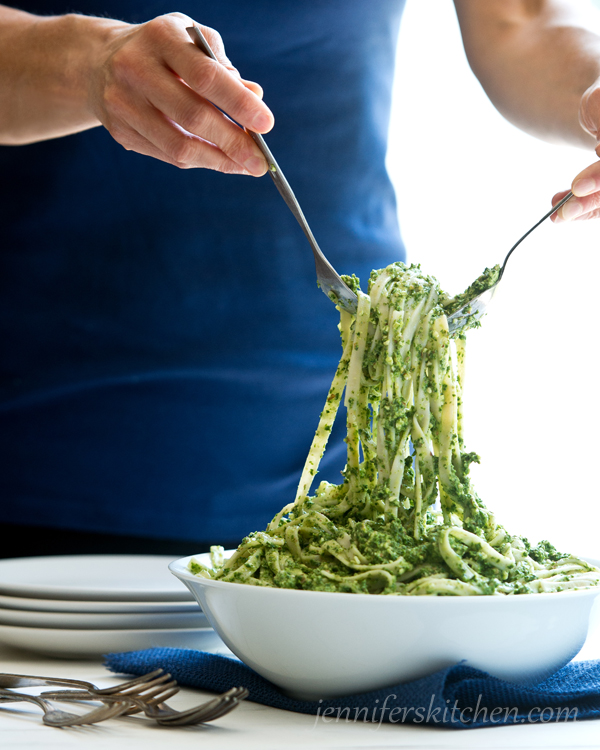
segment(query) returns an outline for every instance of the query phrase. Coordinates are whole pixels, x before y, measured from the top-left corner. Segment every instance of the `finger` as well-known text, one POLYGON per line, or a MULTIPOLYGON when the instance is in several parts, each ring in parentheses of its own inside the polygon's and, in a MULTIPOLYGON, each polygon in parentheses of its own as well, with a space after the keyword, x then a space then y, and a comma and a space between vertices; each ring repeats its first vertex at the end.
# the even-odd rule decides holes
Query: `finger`
POLYGON ((132 100, 129 110, 118 125, 113 125, 110 131, 114 138, 126 148, 132 150, 138 150, 137 146, 145 142, 150 143, 154 153, 149 153, 147 145, 141 152, 158 158, 181 168, 203 167, 226 173, 248 174, 243 168, 221 151, 218 147, 196 135, 187 132, 148 103, 132 100), (143 142, 133 135, 132 131, 143 139, 143 142))
POLYGON ((574 219, 574 221, 587 220, 592 220, 600 218, 600 208, 596 208, 583 214, 578 217, 574 219))
POLYGON ((239 72, 232 63, 227 56, 222 38, 219 32, 211 27, 205 26, 200 24, 199 26, 210 48, 220 64, 241 78, 239 72))
POLYGON ((247 127, 257 132, 265 133, 272 129, 274 122, 273 115, 259 97, 221 65, 194 48, 195 59, 185 59, 184 64, 184 72, 180 74, 184 81, 200 95, 225 112, 243 127, 247 127))
POLYGON ((154 88, 149 92, 148 101, 168 118, 176 123, 186 131, 214 144, 225 154, 246 171, 256 176, 263 176, 269 168, 266 160, 252 139, 247 134, 220 111, 173 76, 164 79, 163 85, 154 88))
MULTIPOLYGON (((554 195, 552 199, 551 205, 554 206, 563 198, 568 194, 569 190, 564 190, 554 195)), ((550 219, 552 222, 559 223, 563 220, 559 215, 560 214, 560 210, 555 213, 551 215, 550 219)))
MULTIPOLYGON (((146 23, 144 29, 147 43, 154 57, 158 56, 166 67, 171 70, 201 96, 207 99, 244 127, 263 133, 268 132, 274 124, 273 115, 257 94, 243 83, 238 73, 226 56, 222 40, 217 31, 205 26, 200 26, 217 58, 217 62, 208 57, 190 41, 186 28, 195 23, 187 16, 180 13, 171 13, 154 19, 146 23)), ((138 76, 143 75, 143 71, 139 71, 138 76)))
POLYGON ((557 213, 558 217, 558 221, 572 221, 582 219, 589 219, 596 218, 600 205, 600 192, 597 192, 584 197, 573 197, 565 203, 557 213))
MULTIPOLYGON (((555 223, 562 221, 571 221, 582 218, 595 218, 591 215, 600 205, 600 162, 596 162, 583 169, 574 179, 571 186, 574 197, 567 201, 552 218, 555 223)), ((567 192, 554 196, 558 199, 565 196, 567 192)))
POLYGON ((244 85, 240 78, 221 64, 206 56, 193 43, 174 46, 164 54, 164 62, 172 70, 198 94, 212 103, 241 125, 257 132, 266 133, 273 127, 274 121, 273 115, 257 94, 244 85))
POLYGON ((572 190, 575 196, 580 197, 586 196, 596 192, 600 191, 600 162, 596 162, 580 172, 574 179, 572 183, 572 190))
POLYGON ((257 82, 241 79, 243 84, 262 100, 264 95, 264 92, 261 86, 257 82))
POLYGON ((584 221, 596 219, 600 217, 600 208, 596 208, 586 212, 583 212, 566 220, 559 218, 556 223, 561 223, 564 221, 572 222, 577 221, 584 221))
MULTIPOLYGON (((197 26, 201 29, 202 33, 219 63, 241 80, 241 75, 237 69, 229 59, 225 51, 223 40, 219 32, 211 27, 205 26, 194 21, 190 17, 178 12, 174 12, 158 18, 165 19, 175 18, 184 21, 184 27, 186 31, 191 26, 197 26)), ((186 43, 189 43, 189 38, 186 33, 185 38, 186 43)))
POLYGON ((137 132, 130 128, 123 126, 120 130, 118 141, 126 150, 131 151, 157 159, 170 164, 175 163, 155 146, 137 132))

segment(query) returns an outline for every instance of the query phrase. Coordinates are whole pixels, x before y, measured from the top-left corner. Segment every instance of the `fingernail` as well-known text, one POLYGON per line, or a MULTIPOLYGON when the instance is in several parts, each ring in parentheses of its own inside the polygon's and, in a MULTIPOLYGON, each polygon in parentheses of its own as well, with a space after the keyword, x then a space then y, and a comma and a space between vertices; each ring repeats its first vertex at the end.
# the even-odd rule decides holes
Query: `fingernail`
POLYGON ((572 188, 575 195, 580 197, 588 195, 598 189, 595 180, 590 178, 582 178, 574 182, 572 188))
POLYGON ((566 203, 562 209, 562 216, 564 220, 569 221, 574 219, 581 215, 583 211, 582 207, 579 203, 575 202, 572 199, 566 203))
POLYGON ((267 131, 271 129, 273 122, 272 117, 264 113, 259 113, 261 114, 256 115, 252 121, 252 129, 256 131, 267 131))
POLYGON ((260 157, 253 156, 244 162, 244 166, 247 171, 253 175, 260 176, 265 173, 267 167, 265 159, 260 157))

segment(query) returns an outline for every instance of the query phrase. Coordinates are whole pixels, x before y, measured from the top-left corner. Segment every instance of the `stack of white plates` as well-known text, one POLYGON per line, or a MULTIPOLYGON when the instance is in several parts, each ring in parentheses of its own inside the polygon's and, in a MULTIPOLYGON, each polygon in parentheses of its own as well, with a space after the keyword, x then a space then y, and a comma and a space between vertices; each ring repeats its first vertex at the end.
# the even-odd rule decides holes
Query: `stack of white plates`
POLYGON ((222 652, 225 648, 188 590, 169 573, 168 565, 174 558, 167 556, 137 555, 75 555, 0 559, 0 643, 48 655, 71 658, 97 657, 109 652, 134 650, 158 646, 180 647, 222 652))

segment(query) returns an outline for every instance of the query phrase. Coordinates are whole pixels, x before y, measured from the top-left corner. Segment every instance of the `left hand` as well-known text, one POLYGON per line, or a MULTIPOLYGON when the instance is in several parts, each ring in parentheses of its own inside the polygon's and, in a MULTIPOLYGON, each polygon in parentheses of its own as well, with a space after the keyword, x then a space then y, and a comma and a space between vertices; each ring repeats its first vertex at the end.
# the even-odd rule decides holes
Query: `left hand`
MULTIPOLYGON (((600 160, 587 167, 576 176, 572 182, 571 189, 574 195, 562 208, 551 217, 553 222, 593 219, 600 218, 600 160)), ((587 89, 581 100, 579 118, 582 128, 596 139, 596 153, 600 158, 600 78, 594 84, 587 89)), ((567 194, 566 190, 560 192, 553 196, 552 203, 554 205, 567 194)))

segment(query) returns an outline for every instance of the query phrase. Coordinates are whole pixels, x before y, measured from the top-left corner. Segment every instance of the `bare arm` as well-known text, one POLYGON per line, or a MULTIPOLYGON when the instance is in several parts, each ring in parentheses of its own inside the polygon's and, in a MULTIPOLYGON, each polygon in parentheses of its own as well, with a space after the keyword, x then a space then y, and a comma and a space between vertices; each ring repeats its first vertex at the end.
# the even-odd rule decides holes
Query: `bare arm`
MULTIPOLYGON (((533 135, 552 142, 568 143, 594 149, 600 157, 600 36, 592 31, 587 19, 593 10, 587 3, 560 0, 454 0, 469 63, 494 105, 510 122, 533 135)), ((574 178, 571 188, 575 196, 552 217, 553 221, 594 218, 600 218, 600 162, 595 162, 574 178)), ((566 189, 553 197, 553 204, 567 194, 566 189)))
POLYGON ((115 20, 74 15, 39 17, 0 5, 0 144, 17 145, 59 137, 102 125, 125 147, 182 167, 205 167, 221 171, 261 175, 266 171, 266 162, 249 136, 218 110, 222 109, 241 125, 263 133, 272 128, 273 116, 261 100, 262 90, 258 84, 242 80, 226 56, 219 34, 210 28, 202 27, 220 63, 210 60, 192 44, 185 30, 193 20, 177 12, 135 26, 115 20))
POLYGON ((520 128, 542 139, 593 148, 595 142, 581 127, 578 116, 581 98, 586 90, 600 75, 600 37, 588 29, 574 12, 575 3, 557 0, 454 0, 469 63, 494 105, 507 119, 520 128))

